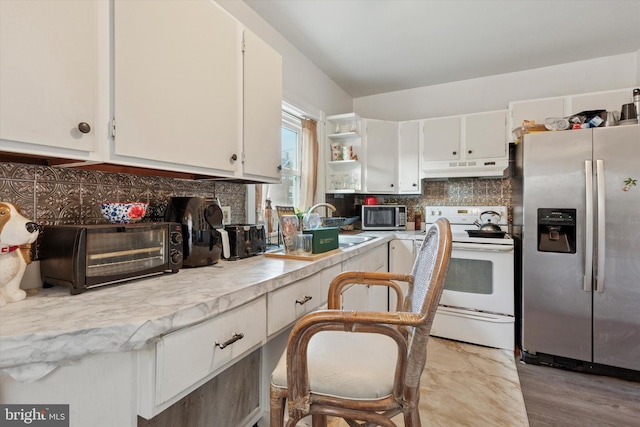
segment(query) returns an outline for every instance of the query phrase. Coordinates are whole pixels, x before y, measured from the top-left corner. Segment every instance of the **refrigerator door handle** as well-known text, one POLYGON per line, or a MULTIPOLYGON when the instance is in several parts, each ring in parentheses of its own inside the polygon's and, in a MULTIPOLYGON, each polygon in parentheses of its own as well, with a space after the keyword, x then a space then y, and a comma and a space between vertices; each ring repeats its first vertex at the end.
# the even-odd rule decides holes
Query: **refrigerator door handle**
POLYGON ((593 289, 592 282, 593 252, 593 219, 594 215, 593 204, 593 170, 592 161, 586 159, 585 164, 585 178, 586 190, 585 199, 586 203, 585 222, 585 254, 584 265, 583 288, 584 292, 589 292, 593 289))
POLYGON ((597 225, 598 232, 597 239, 597 259, 596 282, 595 290, 598 292, 604 292, 605 264, 605 222, 605 183, 604 162, 601 158, 596 161, 597 187, 597 216, 598 214, 597 225))

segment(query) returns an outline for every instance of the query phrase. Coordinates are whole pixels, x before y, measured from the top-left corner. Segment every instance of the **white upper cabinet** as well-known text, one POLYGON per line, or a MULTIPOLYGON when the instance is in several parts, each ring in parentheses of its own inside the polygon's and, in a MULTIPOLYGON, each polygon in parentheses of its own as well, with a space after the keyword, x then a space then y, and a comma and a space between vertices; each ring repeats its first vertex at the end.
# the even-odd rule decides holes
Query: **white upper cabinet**
POLYGON ((514 142, 517 138, 512 133, 513 130, 522 126, 524 121, 535 121, 536 124, 544 124, 546 119, 552 117, 564 117, 564 101, 561 96, 556 98, 547 98, 525 101, 511 102, 509 107, 510 111, 510 123, 509 127, 510 135, 509 139, 514 142))
POLYGON ((53 164, 103 163, 184 173, 204 177, 222 177, 264 182, 279 182, 282 75, 281 56, 252 33, 246 31, 246 49, 243 55, 243 26, 213 1, 159 1, 128 0, 100 1, 25 1, 1 0, 0 5, 0 152, 46 157, 53 164))
POLYGON ((448 160, 456 160, 460 158, 461 132, 461 116, 438 118, 424 120, 424 139, 423 162, 428 162, 448 160))
POLYGON ((53 1, 25 1, 1 0, 0 8, 0 150, 45 156, 55 152, 61 157, 84 160, 99 158, 99 140, 105 138, 102 133, 106 127, 99 119, 99 103, 108 103, 106 97, 101 100, 103 83, 107 78, 108 70, 106 63, 100 63, 108 57, 108 2, 86 1, 65 2, 53 1))
POLYGON ((364 141, 365 153, 364 191, 368 193, 396 193, 398 189, 397 181, 399 124, 396 122, 368 119, 364 119, 365 133, 364 141))
POLYGON ((250 31, 244 30, 244 51, 243 118, 244 128, 243 141, 243 176, 266 182, 280 182, 282 102, 282 58, 276 51, 250 31))
MULTIPOLYGON (((239 169, 242 155, 239 150, 242 82, 241 29, 238 22, 215 4, 209 2, 168 0, 159 2, 141 1, 116 1, 114 7, 114 71, 114 112, 116 123, 114 150, 116 155, 169 163, 168 168, 174 168, 176 164, 204 168, 210 173, 233 177, 239 169)), ((121 163, 137 163, 121 157, 114 159, 121 163)))
POLYGON ((507 115, 507 109, 489 112, 430 119, 424 120, 424 140, 422 150, 422 177, 429 178, 496 176, 503 176, 508 166, 507 115))
POLYGON ((633 102, 632 97, 633 88, 624 89, 591 93, 568 96, 565 102, 565 113, 567 116, 579 113, 583 111, 597 110, 620 111, 623 104, 629 103, 633 102))
POLYGON ((492 112, 467 115, 464 118, 464 155, 467 160, 474 159, 501 158, 508 158, 508 153, 506 136, 507 110, 501 110, 492 112))
POLYGON ((510 141, 514 141, 518 138, 510 132, 515 129, 521 127, 524 120, 533 121, 537 124, 544 125, 546 119, 556 117, 567 117, 585 111, 598 110, 615 111, 619 112, 623 104, 632 102, 632 88, 614 90, 588 93, 575 95, 517 101, 509 102, 510 118, 509 129, 510 133, 509 137, 510 141))
POLYGON ((404 194, 421 194, 421 189, 419 157, 420 135, 420 121, 411 121, 409 122, 401 122, 399 125, 399 151, 398 174, 399 172, 398 192, 404 194))

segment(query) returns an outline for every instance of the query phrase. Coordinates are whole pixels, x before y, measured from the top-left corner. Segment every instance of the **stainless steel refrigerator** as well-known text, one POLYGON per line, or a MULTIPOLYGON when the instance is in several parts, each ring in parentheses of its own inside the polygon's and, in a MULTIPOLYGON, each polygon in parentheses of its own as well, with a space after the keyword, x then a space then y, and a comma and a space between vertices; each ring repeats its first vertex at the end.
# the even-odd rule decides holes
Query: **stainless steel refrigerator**
POLYGON ((610 367, 640 371, 640 124, 614 127, 529 134, 524 137, 517 162, 521 172, 522 198, 522 348, 525 356, 546 355, 610 367))

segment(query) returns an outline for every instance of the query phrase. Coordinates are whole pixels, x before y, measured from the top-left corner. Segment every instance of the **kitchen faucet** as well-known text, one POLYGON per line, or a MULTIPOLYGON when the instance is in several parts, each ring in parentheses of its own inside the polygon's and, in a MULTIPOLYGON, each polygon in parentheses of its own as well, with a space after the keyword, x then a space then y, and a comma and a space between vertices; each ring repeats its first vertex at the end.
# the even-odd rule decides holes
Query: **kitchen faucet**
POLYGON ((328 209, 327 215, 328 215, 330 210, 330 212, 334 212, 336 211, 336 207, 329 203, 319 203, 315 205, 314 205, 310 208, 309 209, 307 213, 312 213, 316 208, 324 206, 328 209))

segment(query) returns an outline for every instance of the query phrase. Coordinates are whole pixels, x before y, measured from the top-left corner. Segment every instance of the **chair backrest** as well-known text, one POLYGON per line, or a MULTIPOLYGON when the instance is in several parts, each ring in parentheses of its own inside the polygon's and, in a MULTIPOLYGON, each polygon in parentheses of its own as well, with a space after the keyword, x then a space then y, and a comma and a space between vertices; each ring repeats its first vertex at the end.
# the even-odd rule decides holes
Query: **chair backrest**
POLYGON ((405 304, 404 310, 408 312, 420 313, 422 320, 419 326, 408 328, 408 334, 409 344, 407 366, 405 373, 405 391, 411 390, 410 395, 417 399, 419 395, 419 381, 426 362, 426 347, 432 324, 442 293, 451 255, 452 238, 449 221, 441 217, 427 230, 425 238, 420 248, 412 269, 413 282, 410 286, 405 304), (417 390, 417 396, 414 395, 417 390))

